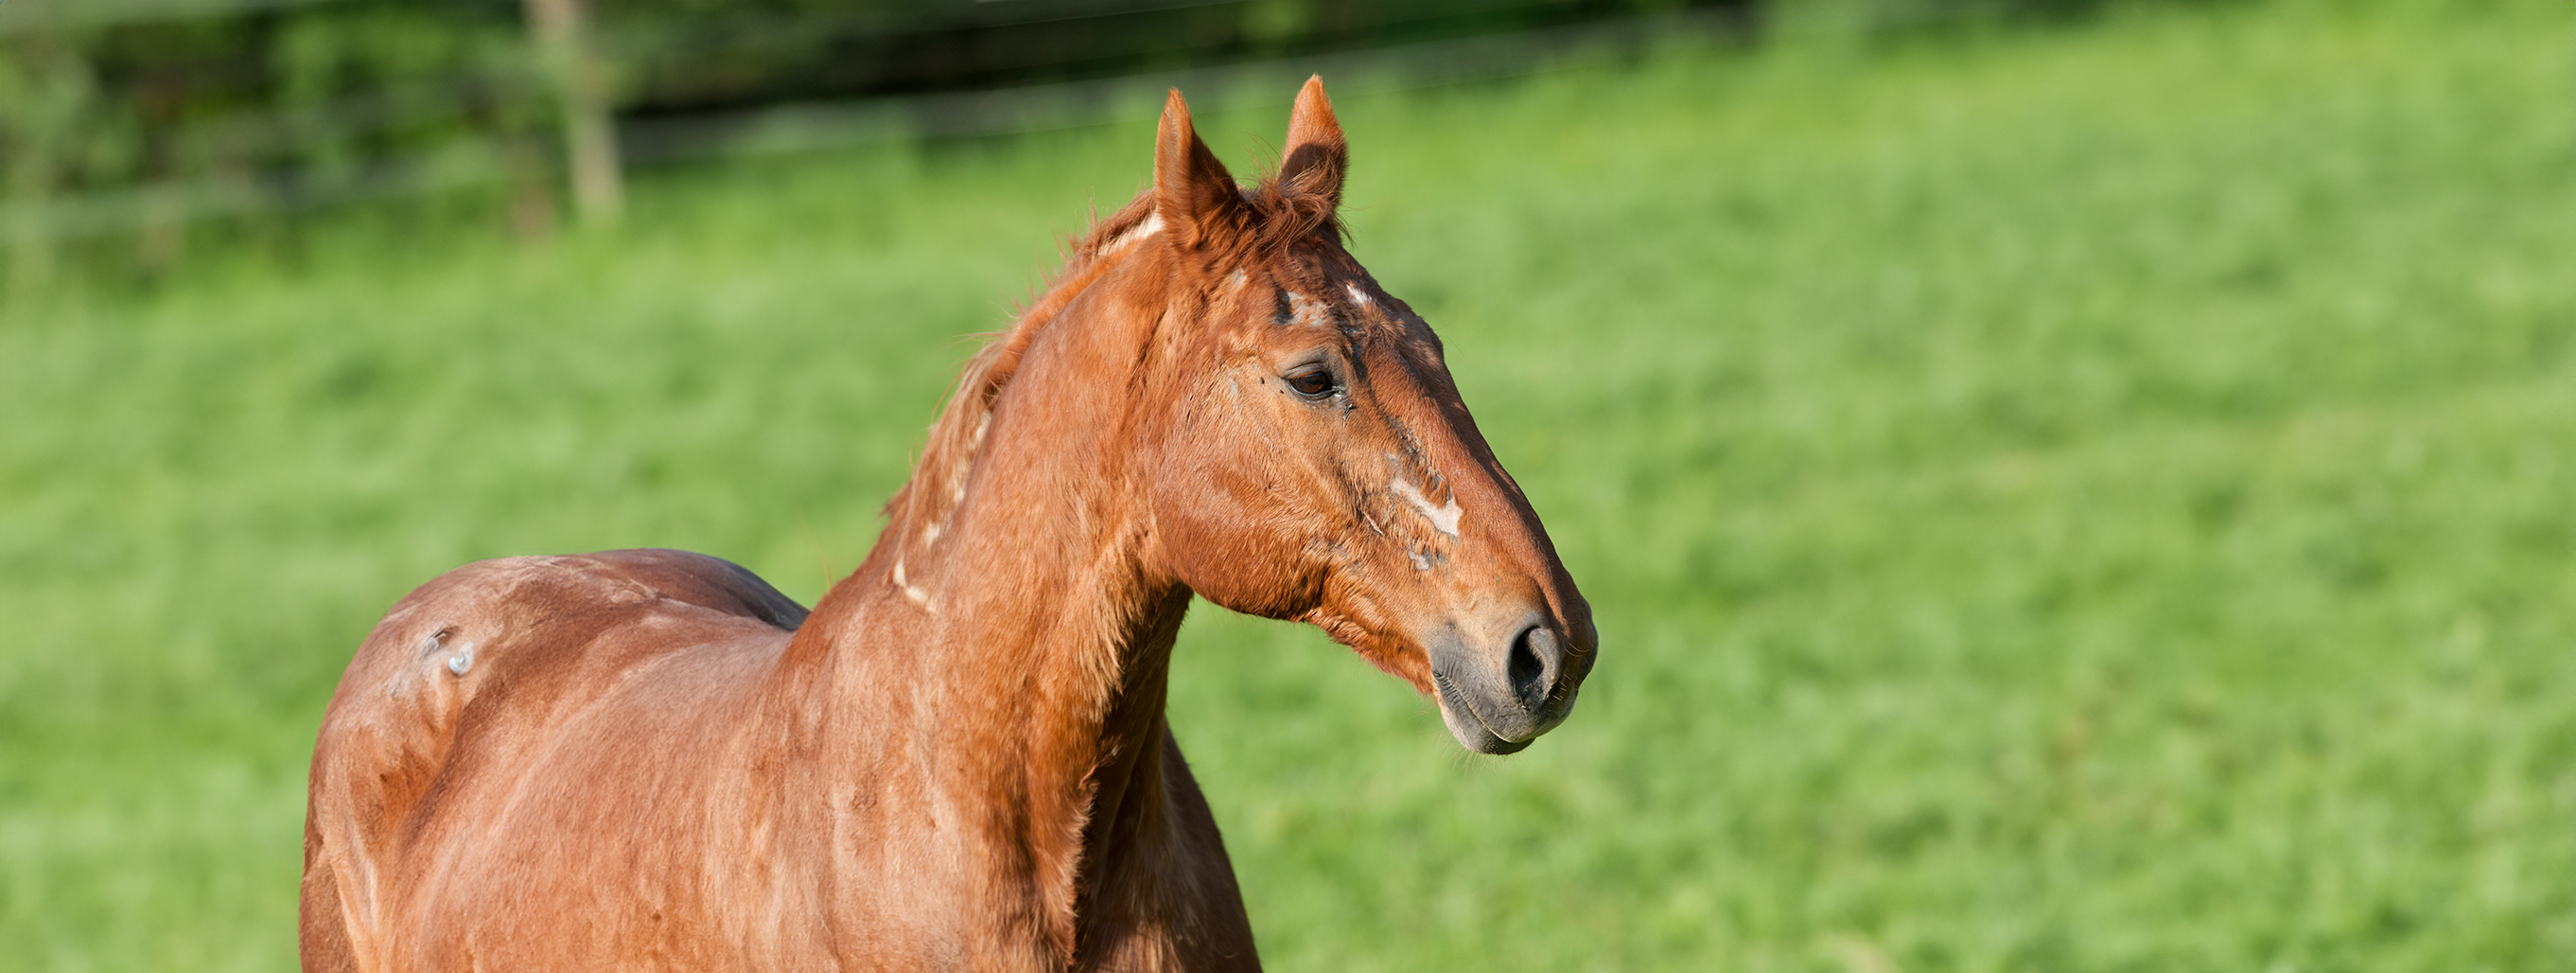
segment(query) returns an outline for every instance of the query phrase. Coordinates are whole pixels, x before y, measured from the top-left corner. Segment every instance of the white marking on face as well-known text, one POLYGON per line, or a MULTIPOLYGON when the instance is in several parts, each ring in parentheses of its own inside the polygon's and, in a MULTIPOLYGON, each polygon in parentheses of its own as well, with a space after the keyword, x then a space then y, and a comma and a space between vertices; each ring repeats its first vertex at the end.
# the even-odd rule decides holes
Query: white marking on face
POLYGON ((1454 538, 1459 536, 1459 525, 1463 512, 1453 496, 1445 505, 1435 508, 1417 486, 1402 477, 1397 477, 1390 484, 1395 493, 1404 500, 1442 532, 1454 538))
POLYGON ((447 660, 446 667, 455 675, 460 677, 465 675, 475 662, 474 647, 470 642, 461 647, 458 653, 447 660))
POLYGON ((1336 324, 1336 316, 1328 304, 1295 291, 1284 291, 1290 307, 1292 324, 1309 327, 1330 328, 1336 324))

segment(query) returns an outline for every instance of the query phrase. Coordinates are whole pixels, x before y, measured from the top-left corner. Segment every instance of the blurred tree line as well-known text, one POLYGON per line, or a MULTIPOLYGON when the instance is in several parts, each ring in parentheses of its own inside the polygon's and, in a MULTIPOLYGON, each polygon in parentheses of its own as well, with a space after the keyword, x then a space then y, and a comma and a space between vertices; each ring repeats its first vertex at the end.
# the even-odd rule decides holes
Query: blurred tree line
MULTIPOLYGON (((515 185, 514 220, 540 223, 555 204, 555 183, 568 171, 580 209, 614 215, 616 169, 614 123, 736 111, 762 105, 991 88, 1536 29, 1699 7, 1721 9, 1752 30, 1768 14, 1761 0, 0 0, 0 241, 40 252, 54 239, 115 232, 139 234, 145 256, 175 247, 178 224, 191 218, 470 183, 515 185)), ((1847 21, 1888 22, 2083 12, 2101 0, 1771 0, 1770 7, 1829 11, 1847 21)), ((18 258, 21 276, 43 272, 42 254, 18 258)))

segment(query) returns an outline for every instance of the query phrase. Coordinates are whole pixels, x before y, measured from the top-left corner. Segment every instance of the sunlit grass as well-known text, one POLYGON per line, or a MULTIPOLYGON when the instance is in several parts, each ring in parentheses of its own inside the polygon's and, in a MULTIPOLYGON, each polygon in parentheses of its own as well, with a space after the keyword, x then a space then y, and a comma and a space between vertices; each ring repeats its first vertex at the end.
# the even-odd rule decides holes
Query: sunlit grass
MULTIPOLYGON (((2150 10, 2071 27, 1868 46, 1792 43, 1754 54, 1688 53, 1492 86, 1340 100, 1357 156, 1349 210, 1359 257, 1443 331, 1460 385, 1596 605, 1606 655, 1571 723, 1519 757, 1464 759, 1424 703, 1306 630, 1199 612, 1179 649, 1172 718, 1225 829, 1275 969, 2554 969, 2576 952, 2576 138, 2576 10, 2539 2, 2477 8, 2150 10)), ((403 590, 464 559, 657 544, 733 557, 806 601, 857 561, 955 364, 1051 266, 1054 239, 1147 178, 1151 128, 1134 124, 960 146, 901 148, 646 179, 629 227, 526 246, 480 230, 349 219, 294 257, 208 255, 146 294, 95 288, 15 304, 0 326, 0 966, 8 969, 276 969, 291 965, 303 765, 323 700, 365 628, 403 590)), ((1240 171, 1281 126, 1281 112, 1215 116, 1203 125, 1240 171)))

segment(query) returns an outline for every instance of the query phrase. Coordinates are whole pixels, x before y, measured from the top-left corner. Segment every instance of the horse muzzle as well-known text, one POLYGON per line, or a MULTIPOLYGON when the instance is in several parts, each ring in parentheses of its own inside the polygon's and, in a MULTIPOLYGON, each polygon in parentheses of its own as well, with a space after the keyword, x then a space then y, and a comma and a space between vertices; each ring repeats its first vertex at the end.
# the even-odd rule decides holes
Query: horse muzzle
POLYGON ((1504 624, 1486 627, 1485 638, 1452 624, 1426 646, 1443 722, 1462 746, 1473 752, 1498 755, 1519 752, 1537 737, 1562 723, 1571 709, 1593 655, 1590 631, 1584 632, 1585 644, 1573 646, 1551 619, 1535 610, 1514 614, 1504 624))

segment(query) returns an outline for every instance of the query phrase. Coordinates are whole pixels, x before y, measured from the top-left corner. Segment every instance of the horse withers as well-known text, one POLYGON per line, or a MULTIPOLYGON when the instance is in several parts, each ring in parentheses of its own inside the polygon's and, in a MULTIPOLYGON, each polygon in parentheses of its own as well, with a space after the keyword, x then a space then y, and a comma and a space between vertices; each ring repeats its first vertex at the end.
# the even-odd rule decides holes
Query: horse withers
POLYGON ((1277 176, 1246 190, 1204 146, 1175 91, 1160 123, 1152 188, 1090 231, 1048 292, 967 365, 868 559, 808 612, 745 570, 715 558, 658 549, 478 562, 441 575, 397 603, 359 649, 325 715, 312 767, 300 936, 306 970, 1245 970, 1259 967, 1240 894, 1214 821, 1164 720, 1169 651, 1193 594, 1235 611, 1310 622, 1433 698, 1459 744, 1478 753, 1513 753, 1564 719, 1596 651, 1590 614, 1527 501, 1475 429, 1430 328, 1346 252, 1336 215, 1348 154, 1319 81, 1299 94, 1277 176))

